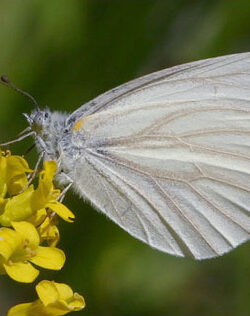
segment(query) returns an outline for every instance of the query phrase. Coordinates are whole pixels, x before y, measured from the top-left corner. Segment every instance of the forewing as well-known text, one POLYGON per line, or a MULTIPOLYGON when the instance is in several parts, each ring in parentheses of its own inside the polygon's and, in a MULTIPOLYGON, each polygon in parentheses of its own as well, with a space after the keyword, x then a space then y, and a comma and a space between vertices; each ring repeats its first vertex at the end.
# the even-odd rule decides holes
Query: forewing
MULTIPOLYGON (((83 156, 77 162, 75 173, 75 186, 82 195, 90 200, 95 206, 132 235, 160 250, 180 256, 188 255, 200 259, 214 257, 229 251, 249 238, 250 224, 249 214, 250 182, 250 53, 217 58, 184 65, 150 75, 121 87, 116 90, 116 97, 110 99, 112 92, 103 95, 95 105, 90 116, 82 120, 75 130, 73 140, 79 145, 80 139, 84 140, 83 156), (128 91, 124 87, 130 87, 128 91), (82 177, 78 176, 81 171, 82 177)), ((91 113, 88 108, 84 113, 91 113)))
MULTIPOLYGON (((108 108, 115 106, 125 105, 130 103, 130 101, 136 100, 137 103, 145 102, 147 103, 157 99, 161 96, 167 95, 173 99, 178 95, 180 91, 185 92, 185 87, 192 87, 193 90, 197 85, 202 84, 202 80, 195 82, 196 79, 209 79, 212 77, 219 80, 226 81, 225 75, 228 76, 234 75, 234 78, 228 78, 229 81, 233 80, 236 83, 243 84, 242 79, 249 87, 249 77, 243 75, 247 63, 249 68, 249 53, 242 53, 201 60, 176 66, 152 73, 128 82, 112 89, 102 94, 90 101, 84 104, 69 116, 67 123, 69 125, 73 124, 82 117, 98 112, 103 111, 108 108), (163 88, 159 96, 155 92, 157 86, 159 91, 163 88), (240 73, 240 78, 237 78, 237 73, 240 73), (191 78, 193 82, 189 82, 191 78), (180 85, 177 81, 181 81, 180 85), (171 90, 173 86, 175 89, 171 90)), ((185 98, 189 95, 185 94, 185 98)), ((180 95, 177 99, 181 99, 180 95)))

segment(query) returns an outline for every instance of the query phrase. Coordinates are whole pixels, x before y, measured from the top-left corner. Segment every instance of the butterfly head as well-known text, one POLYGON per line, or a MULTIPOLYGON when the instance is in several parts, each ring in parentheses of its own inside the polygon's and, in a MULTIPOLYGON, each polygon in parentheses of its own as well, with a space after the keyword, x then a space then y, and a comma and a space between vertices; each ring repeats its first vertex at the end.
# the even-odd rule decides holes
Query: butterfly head
POLYGON ((64 113, 56 112, 52 112, 47 108, 43 109, 37 108, 32 111, 30 115, 24 113, 24 115, 27 120, 31 130, 34 132, 36 144, 39 151, 45 151, 46 154, 50 156, 51 159, 58 159, 58 147, 61 139, 64 134, 65 126, 65 122, 67 117, 64 113))
POLYGON ((32 130, 37 134, 42 136, 45 132, 45 135, 47 130, 48 132, 51 122, 51 113, 49 109, 44 109, 36 108, 36 109, 32 111, 30 115, 29 115, 25 113, 23 114, 27 120, 32 130))

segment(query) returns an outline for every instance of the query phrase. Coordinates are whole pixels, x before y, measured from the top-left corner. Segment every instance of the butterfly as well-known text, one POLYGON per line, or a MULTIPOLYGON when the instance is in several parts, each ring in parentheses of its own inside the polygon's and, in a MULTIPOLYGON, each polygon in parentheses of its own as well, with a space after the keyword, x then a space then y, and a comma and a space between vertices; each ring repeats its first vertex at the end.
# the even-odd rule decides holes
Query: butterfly
MULTIPOLYGON (((83 105, 70 115, 39 108, 37 104, 31 114, 26 116, 29 126, 18 140, 33 134, 37 148, 45 160, 58 160, 57 182, 65 187, 65 193, 70 188, 74 189, 78 194, 134 237, 161 251, 180 257, 188 256, 198 260, 216 257, 228 252, 249 239, 250 223, 250 53, 242 53, 193 62, 159 71, 131 81, 109 91, 83 105)), ((18 90, 3 76, 2 82, 18 90)), ((20 91, 30 97, 26 92, 20 91)))

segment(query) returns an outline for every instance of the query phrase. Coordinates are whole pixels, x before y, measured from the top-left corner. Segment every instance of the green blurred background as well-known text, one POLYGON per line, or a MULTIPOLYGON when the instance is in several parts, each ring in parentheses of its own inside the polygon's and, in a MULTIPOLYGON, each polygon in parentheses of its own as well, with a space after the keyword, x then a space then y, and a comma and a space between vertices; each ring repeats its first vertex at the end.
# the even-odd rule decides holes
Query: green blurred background
MULTIPOLYGON (((220 55, 250 50, 250 0, 204 1, 192 1, 168 0, 164 1, 78 0, 0 0, 0 73, 7 74, 15 83, 35 96, 41 105, 47 105, 53 110, 72 111, 85 102, 108 89, 141 75, 183 62, 220 55)), ((60 245, 66 252, 68 259, 65 266, 61 272, 41 272, 40 280, 47 278, 68 283, 76 290, 84 295, 87 305, 86 309, 76 315, 229 315, 250 315, 250 244, 243 245, 231 253, 218 259, 201 262, 196 262, 190 259, 179 259, 152 249, 133 238, 76 196, 69 194, 65 202, 77 216, 75 224, 61 224, 62 238, 60 245)), ((21 113, 30 111, 32 107, 27 100, 0 85, 0 140, 6 140, 11 138, 27 126, 21 113)), ((18 284, 3 275, 0 281, 0 315, 4 316, 9 307, 19 302, 29 301, 35 298, 34 286, 18 284)), ((13 152, 22 154, 31 142, 26 141, 12 147, 13 152)), ((37 157, 34 152, 29 158, 32 165, 37 157)))

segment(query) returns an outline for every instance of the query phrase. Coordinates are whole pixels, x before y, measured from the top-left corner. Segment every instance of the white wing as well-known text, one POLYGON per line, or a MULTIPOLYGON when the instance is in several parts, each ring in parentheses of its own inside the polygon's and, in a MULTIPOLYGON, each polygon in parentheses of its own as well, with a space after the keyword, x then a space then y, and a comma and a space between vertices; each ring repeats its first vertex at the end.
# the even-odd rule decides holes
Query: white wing
POLYGON ((82 155, 76 163, 74 174, 75 186, 81 195, 89 199, 95 206, 132 235, 158 249, 179 256, 189 255, 197 259, 211 258, 229 251, 249 238, 250 225, 250 65, 250 53, 244 53, 195 62, 161 71, 128 83, 101 96, 76 111, 69 119, 69 125, 74 123, 73 144, 82 148, 82 155))

